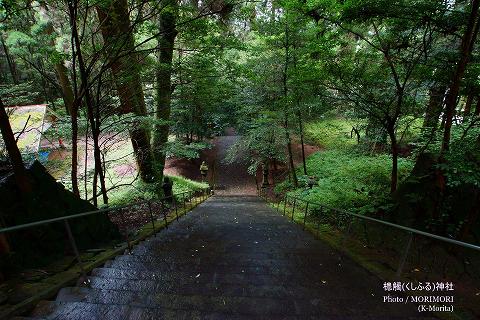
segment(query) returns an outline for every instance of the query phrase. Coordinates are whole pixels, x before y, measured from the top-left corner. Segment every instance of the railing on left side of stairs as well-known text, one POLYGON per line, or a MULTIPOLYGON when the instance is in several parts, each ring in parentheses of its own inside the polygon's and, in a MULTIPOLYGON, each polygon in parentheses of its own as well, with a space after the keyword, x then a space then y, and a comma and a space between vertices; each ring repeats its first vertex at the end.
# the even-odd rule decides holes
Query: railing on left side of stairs
MULTIPOLYGON (((79 266, 82 278, 86 280, 86 272, 83 261, 82 261, 75 236, 71 229, 70 222, 75 219, 79 219, 83 217, 100 214, 110 214, 120 212, 122 222, 126 222, 122 211, 138 206, 145 206, 148 210, 149 222, 152 226, 152 233, 155 234, 155 222, 153 205, 159 204, 160 208, 160 213, 163 217, 165 228, 168 228, 169 222, 166 216, 170 213, 175 213, 175 220, 179 220, 179 210, 189 211, 199 204, 207 199, 211 194, 210 187, 191 191, 181 192, 168 197, 164 197, 154 200, 145 200, 122 206, 114 206, 86 212, 58 217, 19 225, 2 228, 0 230, 0 234, 5 234, 28 229, 36 228, 50 224, 63 222, 66 233, 71 247, 79 266), (167 202, 171 204, 170 210, 166 210, 167 202)), ((130 253, 132 249, 132 241, 127 230, 124 234, 128 249, 130 253)))

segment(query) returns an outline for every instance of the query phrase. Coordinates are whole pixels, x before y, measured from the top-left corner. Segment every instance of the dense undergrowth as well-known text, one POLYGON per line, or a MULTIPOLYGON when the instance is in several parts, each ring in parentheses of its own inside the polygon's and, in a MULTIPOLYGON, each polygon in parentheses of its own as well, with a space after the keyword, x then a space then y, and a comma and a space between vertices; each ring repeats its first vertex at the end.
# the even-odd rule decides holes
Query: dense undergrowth
MULTIPOLYGON (((116 191, 109 194, 110 200, 109 205, 119 205, 117 206, 126 205, 137 201, 146 200, 155 200, 160 198, 159 194, 156 190, 160 187, 156 184, 146 184, 138 181, 136 184, 118 189, 116 191)), ((194 191, 208 187, 208 184, 191 180, 180 176, 167 176, 173 181, 173 186, 172 190, 175 195, 180 193, 194 191)))
MULTIPOLYGON (((300 189, 292 189, 291 183, 287 181, 277 187, 277 191, 290 190, 290 194, 336 208, 358 212, 366 212, 375 211, 379 206, 383 206, 386 202, 385 197, 389 194, 390 182, 391 158, 387 155, 365 155, 353 150, 328 150, 318 152, 310 156, 307 160, 308 173, 315 176, 319 184, 311 189, 307 188, 307 176, 299 176, 300 189)), ((408 175, 413 165, 409 159, 401 159, 399 163, 399 174, 400 180, 408 175)))
MULTIPOLYGON (((386 209, 389 205, 391 162, 391 156, 386 152, 373 151, 371 145, 362 140, 358 144, 356 136, 351 134, 352 127, 362 125, 350 120, 335 117, 331 117, 306 124, 306 133, 307 142, 321 146, 324 150, 315 153, 307 158, 308 176, 314 176, 319 183, 310 190, 307 185, 308 177, 303 174, 303 168, 297 168, 297 174, 299 178, 299 188, 294 189, 292 183, 287 180, 277 186, 275 192, 280 193, 288 193, 304 199, 337 208, 360 213, 374 212, 381 208, 386 209)), ((399 158, 399 180, 401 181, 407 177, 413 168, 414 162, 410 157, 399 158)))

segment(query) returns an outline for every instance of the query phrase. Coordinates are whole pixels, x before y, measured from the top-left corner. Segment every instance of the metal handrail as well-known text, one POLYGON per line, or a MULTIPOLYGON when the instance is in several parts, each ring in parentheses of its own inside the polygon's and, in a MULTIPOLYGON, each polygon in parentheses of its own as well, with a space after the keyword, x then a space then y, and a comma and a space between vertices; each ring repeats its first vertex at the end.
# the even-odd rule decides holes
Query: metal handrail
POLYGON ((480 246, 445 237, 412 228, 396 224, 382 220, 362 215, 357 214, 343 210, 334 208, 312 201, 303 199, 293 196, 289 195, 285 195, 284 199, 285 203, 287 198, 290 198, 296 201, 300 201, 318 206, 326 209, 358 218, 378 223, 392 227, 415 234, 421 235, 427 237, 468 248, 475 250, 480 251, 480 246))
MULTIPOLYGON (((95 210, 85 212, 76 214, 70 215, 49 219, 38 221, 33 222, 24 224, 0 229, 0 234, 30 228, 35 226, 44 225, 52 223, 61 221, 65 221, 82 217, 111 211, 123 209, 142 204, 150 203, 153 202, 148 200, 140 201, 126 205, 120 206, 116 206, 95 210)), ((187 192, 182 192, 169 197, 164 197, 155 201, 160 201, 169 199, 175 196, 183 195, 191 193, 191 191, 185 191, 187 192)), ((198 189, 204 191, 209 189, 207 188, 203 189, 198 189)))

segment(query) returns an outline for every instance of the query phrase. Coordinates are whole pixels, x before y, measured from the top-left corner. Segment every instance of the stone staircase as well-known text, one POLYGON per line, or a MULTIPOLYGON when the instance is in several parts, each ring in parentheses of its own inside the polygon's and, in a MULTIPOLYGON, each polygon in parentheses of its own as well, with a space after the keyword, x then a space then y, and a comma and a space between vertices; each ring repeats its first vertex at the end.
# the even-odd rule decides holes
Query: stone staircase
POLYGON ((198 207, 192 213, 158 234, 134 247, 131 254, 127 252, 90 273, 88 287, 77 286, 61 289, 55 301, 42 301, 29 316, 17 319, 182 319, 402 319, 419 316, 412 306, 385 305, 381 300, 381 281, 302 230, 299 226, 276 214, 256 197, 213 197, 198 207))

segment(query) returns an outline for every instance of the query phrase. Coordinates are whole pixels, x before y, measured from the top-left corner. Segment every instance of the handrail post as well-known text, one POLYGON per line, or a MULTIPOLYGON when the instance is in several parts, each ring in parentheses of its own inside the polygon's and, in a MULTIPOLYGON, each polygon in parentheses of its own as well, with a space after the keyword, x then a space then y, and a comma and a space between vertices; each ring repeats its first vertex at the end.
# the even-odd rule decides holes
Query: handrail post
POLYGON ((172 200, 174 207, 176 218, 177 222, 179 220, 178 211, 177 203, 176 199, 174 195, 172 195, 172 200))
POLYGON ((296 200, 298 199, 294 198, 293 207, 292 212, 291 221, 294 221, 294 216, 296 204, 296 200))
POLYGON ((166 213, 165 208, 164 202, 162 200, 160 201, 161 205, 161 211, 163 215, 165 224, 165 226, 168 230, 168 222, 166 213))
POLYGON ((150 218, 151 219, 153 234, 155 238, 156 236, 155 227, 153 215, 152 210, 151 203, 152 202, 148 201, 148 205, 150 218))
MULTIPOLYGON (((319 231, 320 219, 317 219, 316 230, 317 228, 317 238, 319 235, 319 231)), ((322 215, 323 211, 323 207, 321 206, 318 208, 320 209, 319 212, 319 216, 322 215)))
POLYGON ((309 203, 307 200, 306 205, 304 217, 303 226, 303 230, 305 230, 306 223, 306 219, 308 214, 309 203))
POLYGON ((71 246, 73 250, 77 260, 80 268, 83 281, 81 282, 87 285, 89 284, 89 282, 87 278, 86 272, 83 265, 83 261, 81 260, 77 245, 74 237, 67 219, 65 219, 64 222, 67 233, 70 243, 71 246))
POLYGON ((402 256, 396 273, 396 277, 399 278, 400 278, 402 272, 407 259, 410 248, 413 240, 414 234, 411 232, 410 231, 406 247, 405 248, 402 256))
POLYGON ((350 220, 344 235, 341 243, 342 247, 345 247, 347 239, 349 238, 351 228, 353 224, 354 218, 353 216, 350 220))
POLYGON ((285 195, 284 200, 284 206, 283 215, 284 217, 286 213, 287 199, 287 195, 285 195))
POLYGON ((193 207, 193 205, 191 191, 188 191, 188 200, 190 209, 189 209, 190 211, 193 207))
POLYGON ((127 227, 124 213, 122 209, 119 210, 121 210, 121 214, 123 222, 123 225, 124 223, 126 229, 125 230, 125 237, 127 242, 127 246, 130 254, 132 253, 132 249, 128 233, 128 229, 127 227))

